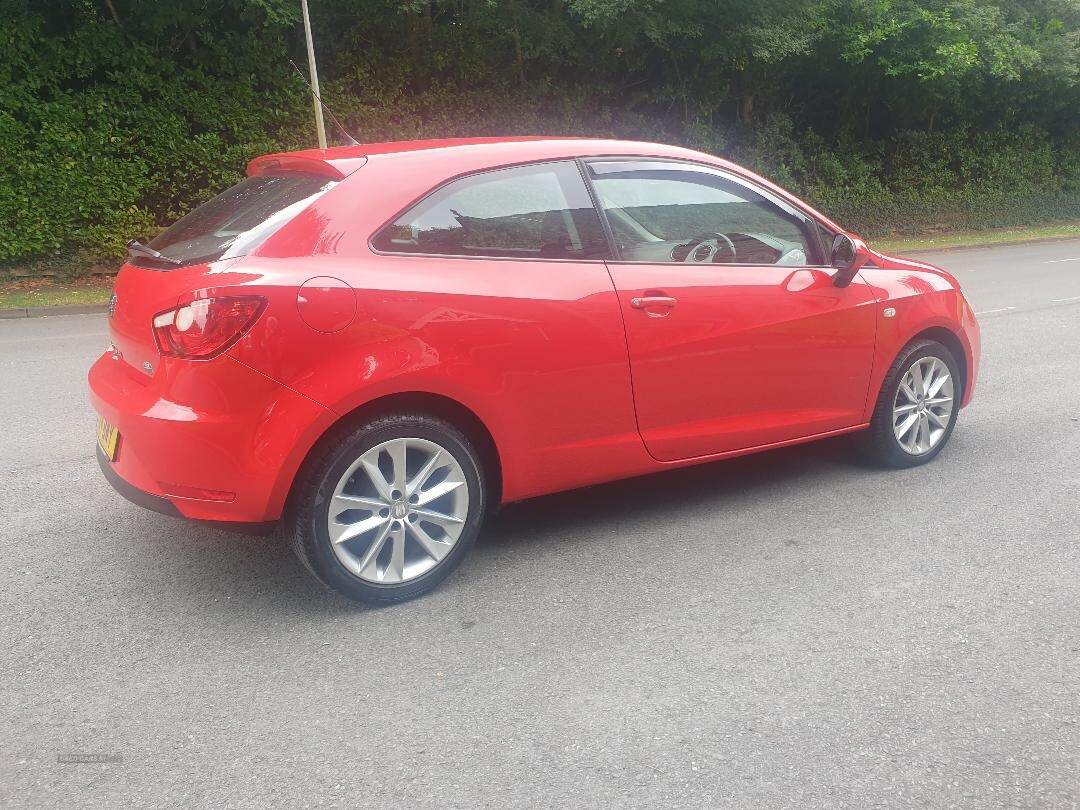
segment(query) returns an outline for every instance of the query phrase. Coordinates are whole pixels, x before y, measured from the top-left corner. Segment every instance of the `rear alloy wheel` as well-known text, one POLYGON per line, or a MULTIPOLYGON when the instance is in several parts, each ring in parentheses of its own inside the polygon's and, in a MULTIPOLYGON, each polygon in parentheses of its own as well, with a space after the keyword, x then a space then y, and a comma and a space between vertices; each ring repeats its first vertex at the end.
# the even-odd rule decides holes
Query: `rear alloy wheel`
POLYGON ((309 476, 294 525, 294 546, 300 559, 323 583, 349 598, 373 603, 401 601, 431 590, 453 570, 474 543, 484 509, 484 489, 478 458, 468 438, 450 424, 424 414, 400 414, 377 419, 348 435, 340 444, 328 443, 330 450, 309 476))
POLYGON ((464 472, 454 457, 437 443, 417 438, 399 438, 382 442, 366 452, 342 474, 332 496, 327 514, 327 531, 335 554, 344 567, 361 579, 375 584, 400 584, 416 578, 436 567, 450 552, 462 533, 467 515, 469 498, 464 472))
POLYGON ((868 438, 870 453, 877 460, 894 467, 911 467, 930 461, 942 450, 951 435, 957 418, 962 383, 955 358, 945 346, 934 341, 922 340, 907 346, 894 363, 885 379, 872 420, 868 438))

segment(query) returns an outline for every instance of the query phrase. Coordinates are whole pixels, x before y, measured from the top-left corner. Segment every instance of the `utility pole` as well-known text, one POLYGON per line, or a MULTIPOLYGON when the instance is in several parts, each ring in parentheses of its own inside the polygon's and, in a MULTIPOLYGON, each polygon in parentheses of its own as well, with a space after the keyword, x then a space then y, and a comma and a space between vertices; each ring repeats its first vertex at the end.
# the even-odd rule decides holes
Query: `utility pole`
POLYGON ((309 17, 307 0, 301 0, 302 11, 305 33, 311 87, 313 94, 313 102, 318 143, 320 149, 326 149, 327 145, 322 108, 320 100, 321 96, 315 58, 312 35, 309 17))

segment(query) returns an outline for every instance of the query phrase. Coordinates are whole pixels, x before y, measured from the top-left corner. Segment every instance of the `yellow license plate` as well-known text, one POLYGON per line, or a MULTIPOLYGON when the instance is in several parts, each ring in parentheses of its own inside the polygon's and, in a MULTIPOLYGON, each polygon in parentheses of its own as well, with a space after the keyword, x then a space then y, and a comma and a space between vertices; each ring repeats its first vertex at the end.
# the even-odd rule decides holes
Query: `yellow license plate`
POLYGON ((118 429, 114 426, 110 425, 104 418, 99 418, 97 432, 98 442, 99 446, 109 461, 114 461, 116 456, 120 437, 118 429))

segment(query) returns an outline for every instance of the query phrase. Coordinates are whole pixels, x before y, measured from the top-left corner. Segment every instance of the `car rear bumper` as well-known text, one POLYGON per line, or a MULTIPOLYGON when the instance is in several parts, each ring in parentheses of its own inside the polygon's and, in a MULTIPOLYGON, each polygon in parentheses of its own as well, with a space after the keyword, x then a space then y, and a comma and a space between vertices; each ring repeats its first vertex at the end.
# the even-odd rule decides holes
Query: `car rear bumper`
MULTIPOLYGON (((140 490, 122 479, 99 447, 97 454, 99 465, 106 480, 126 500, 145 509, 174 517, 184 517, 170 499, 140 490)), ((221 521, 199 520, 199 522, 246 534, 261 535, 271 534, 277 525, 277 521, 255 522, 221 521)))
POLYGON ((233 528, 244 529, 243 524, 265 524, 279 519, 292 478, 309 446, 329 417, 327 409, 225 355, 204 363, 163 358, 153 375, 146 375, 107 352, 94 364, 89 373, 90 397, 95 411, 121 433, 114 462, 98 453, 108 481, 126 498, 150 510, 197 520, 229 523, 233 528))
POLYGON ((116 471, 113 465, 99 446, 97 450, 97 458, 103 474, 110 485, 123 497, 129 501, 145 509, 174 517, 183 517, 179 511, 171 501, 164 497, 147 492, 138 488, 124 480, 116 471))

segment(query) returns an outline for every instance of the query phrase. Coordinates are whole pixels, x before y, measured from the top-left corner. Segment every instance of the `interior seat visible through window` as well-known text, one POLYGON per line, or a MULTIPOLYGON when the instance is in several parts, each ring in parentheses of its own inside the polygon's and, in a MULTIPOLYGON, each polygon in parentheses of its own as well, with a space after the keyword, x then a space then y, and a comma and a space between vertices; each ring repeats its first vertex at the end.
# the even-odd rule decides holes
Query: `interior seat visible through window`
POLYGON ((374 249, 384 252, 459 256, 564 259, 601 259, 607 256, 608 246, 599 220, 576 164, 572 160, 511 167, 483 172, 458 179, 438 188, 377 234, 372 241, 374 249))

